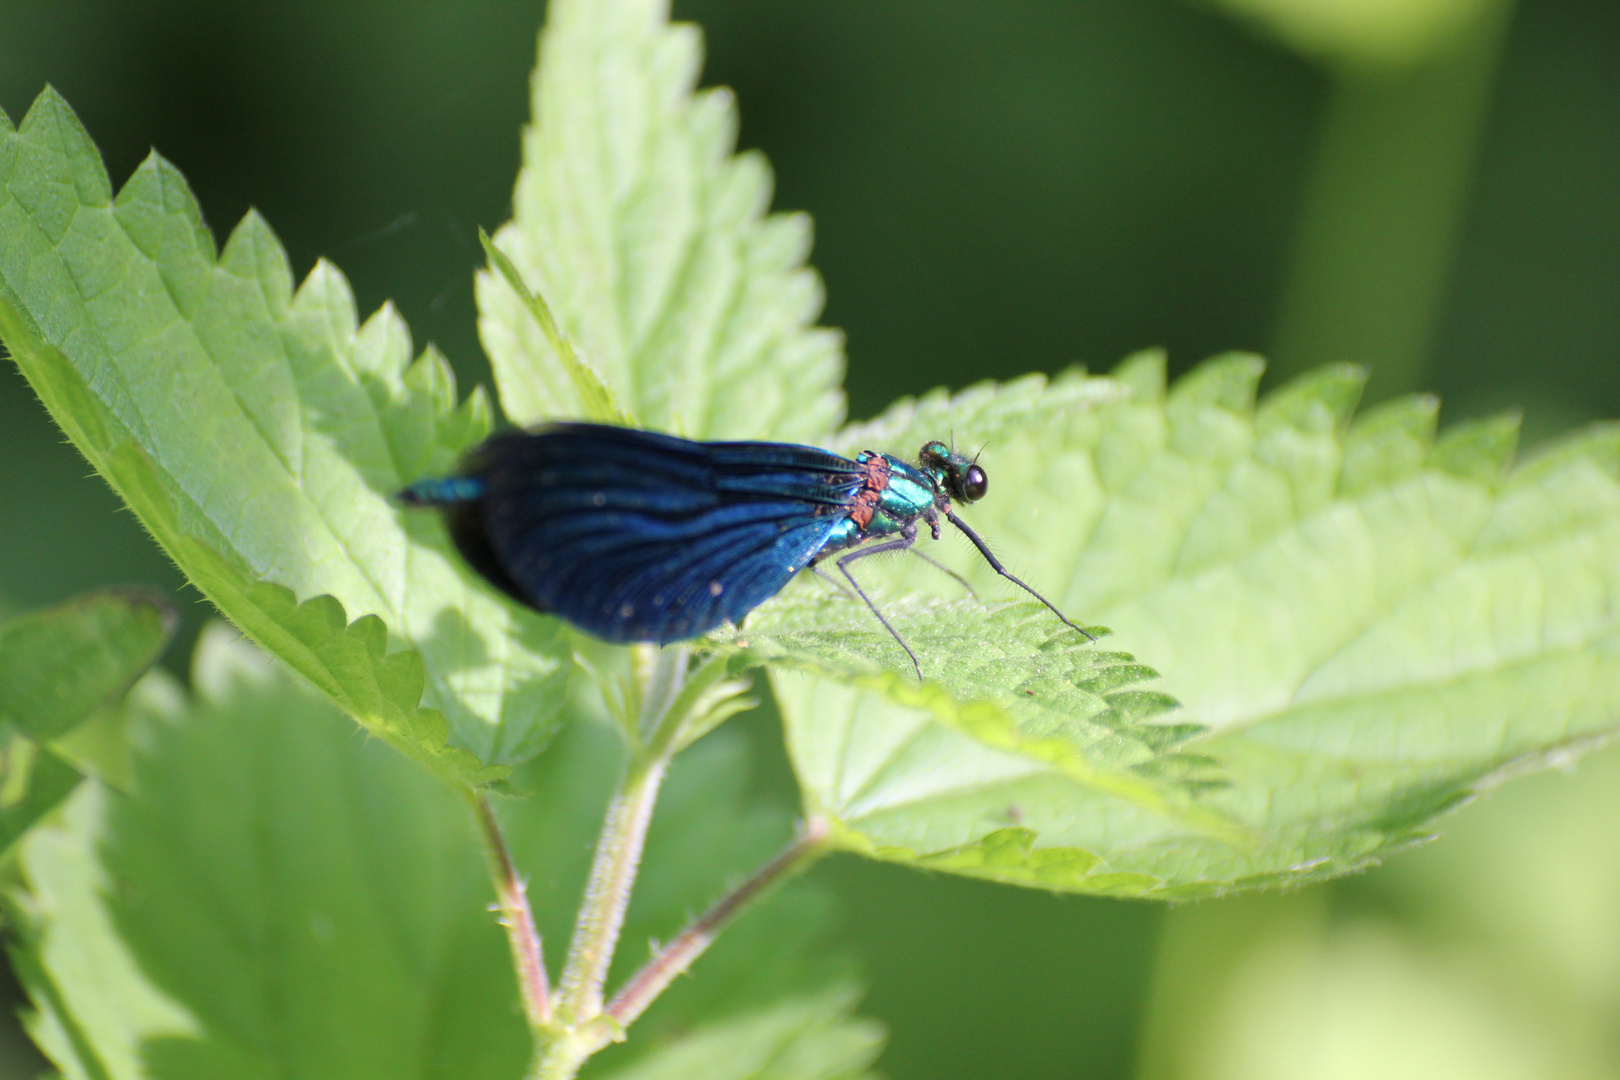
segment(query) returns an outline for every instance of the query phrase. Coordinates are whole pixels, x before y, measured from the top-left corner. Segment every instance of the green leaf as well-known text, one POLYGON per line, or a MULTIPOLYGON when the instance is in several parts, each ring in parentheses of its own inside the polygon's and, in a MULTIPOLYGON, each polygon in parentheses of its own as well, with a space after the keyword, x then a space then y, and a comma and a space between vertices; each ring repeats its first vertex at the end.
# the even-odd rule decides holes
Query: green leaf
POLYGON ((10 724, 37 741, 60 737, 92 714, 121 698, 138 677, 159 658, 175 629, 176 617, 170 605, 156 592, 133 588, 99 590, 0 624, 0 724, 10 724))
MULTIPOLYGON (((958 445, 975 446, 995 427, 984 455, 991 495, 962 513, 1012 568, 1074 618, 1113 628, 1105 644, 1156 670, 1179 711, 1135 720, 1138 761, 1104 738, 1057 729, 1083 767, 1134 780, 1156 794, 1101 784, 1031 735, 1045 690, 1017 709, 1022 678, 1044 675, 1054 687, 1101 660, 1085 646, 1041 647, 1041 608, 995 603, 1011 592, 961 540, 933 549, 977 589, 984 606, 960 598, 961 587, 920 560, 895 560, 863 578, 904 633, 943 655, 926 661, 929 687, 901 679, 905 661, 880 631, 845 623, 861 610, 827 588, 795 587, 751 616, 738 637, 790 669, 772 674, 808 804, 836 820, 846 846, 883 858, 1049 888, 1178 898, 1345 872, 1426 835, 1435 817, 1499 774, 1612 733, 1620 716, 1620 606, 1609 602, 1620 590, 1620 427, 1595 427, 1509 470, 1516 429, 1510 417, 1466 424, 1433 438, 1433 399, 1395 401, 1350 422, 1362 373, 1342 366, 1311 373, 1254 405, 1260 363, 1242 355, 1211 360, 1165 392, 1162 360, 1144 354, 1114 374, 1133 396, 1083 409, 998 410, 994 387, 896 408, 845 437, 842 446, 954 432, 958 445), (991 725, 963 722, 988 703, 1006 714, 991 725), (1165 745, 1139 737, 1161 727, 1165 745)), ((1033 403, 1028 382, 1007 389, 1033 403)))
MULTIPOLYGON (((214 625, 199 644, 190 699, 163 673, 148 675, 129 700, 135 780, 127 797, 94 782, 82 785, 57 820, 34 829, 20 846, 23 886, 6 896, 15 966, 34 1004, 32 1034, 65 1075, 77 1077, 282 1076, 513 1078, 522 1074, 529 1050, 505 939, 489 909, 492 893, 465 801, 374 741, 359 739, 330 705, 285 678, 255 650, 214 625)), ((752 912, 612 1050, 606 1068, 650 1067, 664 1047, 706 1039, 721 1062, 775 1039, 790 1054, 854 1060, 853 1043, 876 1047, 872 1025, 851 1019, 847 968, 813 948, 822 899, 801 885, 752 912)), ((765 858, 789 833, 788 810, 751 800, 743 742, 722 732, 681 757, 649 841, 644 882, 632 907, 617 978, 645 958, 637 944, 650 934, 668 938, 736 873, 765 858)), ((537 797, 499 802, 554 965, 559 957, 589 858, 589 842, 618 768, 616 735, 601 717, 577 716, 549 754, 524 767, 537 797)))
MULTIPOLYGON (((825 444, 847 456, 869 449, 912 458, 925 443, 938 440, 977 450, 982 446, 992 451, 1032 424, 1095 425, 1094 407, 1144 392, 1129 383, 1129 374, 1138 365, 1163 365, 1163 354, 1152 350, 1133 357, 1111 378, 1092 377, 1077 368, 1052 378, 1035 373, 1007 383, 983 382, 953 395, 939 388, 917 399, 902 399, 873 420, 848 425, 825 444)), ((1002 478, 997 478, 998 498, 1002 478)))
POLYGON ((94 146, 61 98, 47 90, 16 132, 0 132, 0 337, 58 423, 199 588, 241 628, 327 692, 371 730, 449 777, 483 783, 539 751, 554 730, 569 664, 556 623, 506 603, 459 561, 432 515, 408 514, 390 500, 406 481, 449 468, 461 450, 488 432, 491 411, 479 392, 458 404, 450 368, 432 348, 412 362, 408 332, 389 306, 357 326, 352 295, 339 271, 322 261, 295 291, 284 252, 262 219, 249 213, 219 253, 180 174, 154 154, 115 198, 94 146))
MULTIPOLYGON (((812 442, 824 440, 843 416, 841 338, 811 325, 822 307, 821 283, 804 264, 811 238, 805 215, 766 215, 772 189, 768 166, 757 152, 733 156, 737 122, 731 94, 722 88, 693 93, 701 62, 700 34, 692 25, 666 25, 667 4, 657 0, 559 0, 549 5, 512 220, 494 238, 529 288, 546 299, 560 329, 645 426, 701 438, 761 437, 812 442)), ((481 337, 491 357, 504 411, 516 423, 589 415, 592 408, 530 309, 501 274, 484 271, 477 281, 481 337)))
MULTIPOLYGON (((714 639, 755 662, 773 664, 779 693, 789 698, 824 679, 879 695, 898 708, 969 736, 975 742, 1049 765, 1078 780, 1173 813, 1190 813, 1214 830, 1228 827, 1216 817, 1193 808, 1175 787, 1154 782, 1176 764, 1197 765, 1170 752, 1200 731, 1195 726, 1154 723, 1175 708, 1175 701, 1153 688, 1157 675, 1126 654, 1102 650, 1055 619, 1043 606, 1033 602, 986 606, 970 600, 943 601, 871 590, 870 595, 922 661, 927 681, 919 685, 897 643, 861 602, 812 581, 798 584, 795 595, 752 616, 745 630, 714 639), (784 673, 789 668, 813 677, 807 680, 784 673)), ((822 724, 835 728, 839 722, 824 714, 822 724)))
POLYGON ((138 677, 159 658, 175 629, 175 614, 166 599, 148 589, 125 588, 98 590, 0 624, 0 789, 0 852, 4 851, 72 792, 81 779, 78 753, 51 745, 121 699, 138 677))
POLYGON ((521 301, 541 330, 554 355, 570 377, 581 407, 583 419, 638 428, 638 420, 620 406, 612 390, 594 369, 579 356, 572 344, 559 328, 544 298, 531 291, 512 262, 497 248, 481 228, 479 238, 488 260, 504 282, 521 301))
POLYGON ((731 717, 756 707, 759 703, 756 699, 744 696, 753 686, 748 678, 728 678, 733 666, 723 658, 715 657, 694 665, 679 693, 670 705, 667 721, 677 725, 673 744, 678 751, 689 746, 731 717))
POLYGON ((654 1055, 626 1068, 598 1074, 611 1080, 680 1080, 700 1076, 708 1080, 852 1080, 865 1076, 882 1043, 882 1029, 872 1022, 853 1020, 850 1015, 858 995, 845 984, 816 995, 791 999, 713 1023, 677 1038, 654 1055))
POLYGON ((78 785, 83 776, 74 766, 53 751, 15 732, 7 732, 0 736, 6 743, 0 750, 0 853, 4 853, 37 822, 61 803, 78 785))
POLYGON ((520 1074, 528 1051, 504 939, 486 911, 491 894, 463 800, 374 742, 358 740, 330 706, 290 682, 224 626, 206 629, 195 660, 193 701, 152 676, 131 698, 136 780, 128 797, 91 782, 71 799, 59 824, 36 828, 21 848, 25 890, 9 896, 8 911, 21 939, 12 952, 38 1012, 31 1033, 68 1076, 274 1076, 298 1066, 329 1075, 510 1077, 520 1074))

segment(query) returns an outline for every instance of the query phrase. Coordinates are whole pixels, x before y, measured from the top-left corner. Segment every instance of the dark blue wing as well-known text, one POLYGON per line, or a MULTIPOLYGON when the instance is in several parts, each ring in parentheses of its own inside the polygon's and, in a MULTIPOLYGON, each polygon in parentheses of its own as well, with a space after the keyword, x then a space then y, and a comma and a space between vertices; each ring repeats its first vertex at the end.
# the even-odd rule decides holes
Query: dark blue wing
POLYGON ((444 504, 456 542, 471 563, 500 587, 537 609, 553 612, 607 641, 675 641, 700 635, 727 621, 734 622, 779 591, 823 545, 861 485, 861 467, 846 458, 810 447, 773 443, 699 443, 651 432, 586 424, 556 424, 534 431, 498 434, 469 455, 461 477, 415 485, 404 494, 408 501, 444 504))

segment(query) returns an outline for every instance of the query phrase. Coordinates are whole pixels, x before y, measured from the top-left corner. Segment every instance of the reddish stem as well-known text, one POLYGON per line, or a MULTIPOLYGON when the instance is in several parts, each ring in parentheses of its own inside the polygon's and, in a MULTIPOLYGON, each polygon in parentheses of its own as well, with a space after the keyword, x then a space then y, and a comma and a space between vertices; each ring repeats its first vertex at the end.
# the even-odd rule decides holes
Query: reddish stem
POLYGON ((534 923, 524 882, 513 861, 493 806, 486 795, 478 793, 473 796, 475 811, 488 850, 502 924, 506 929, 523 1000, 525 1014, 532 1030, 549 1025, 552 1019, 549 984, 543 957, 542 942, 534 923))
POLYGON ((605 1011, 622 1027, 627 1027, 681 974, 707 949, 727 923, 776 884, 793 875, 827 851, 829 831, 824 819, 812 819, 806 823, 797 839, 773 859, 724 897, 659 951, 611 1000, 605 1011))

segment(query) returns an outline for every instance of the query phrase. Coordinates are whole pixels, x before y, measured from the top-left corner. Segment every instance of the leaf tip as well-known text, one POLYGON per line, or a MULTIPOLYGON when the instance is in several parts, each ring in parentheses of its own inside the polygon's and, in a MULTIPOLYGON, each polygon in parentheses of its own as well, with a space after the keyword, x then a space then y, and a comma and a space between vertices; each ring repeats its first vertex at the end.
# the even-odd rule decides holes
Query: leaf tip
POLYGON ((1139 351, 1128 356, 1113 368, 1109 374, 1112 379, 1128 388, 1134 398, 1141 403, 1154 404, 1161 402, 1166 394, 1168 354, 1164 348, 1152 348, 1139 351))
POLYGON ((1506 475, 1517 448, 1522 416, 1517 410, 1493 416, 1456 423, 1441 433, 1434 445, 1430 458, 1432 467, 1457 477, 1494 488, 1506 475))
POLYGON ((1177 380, 1169 394, 1169 402, 1214 406, 1239 415, 1249 415, 1254 411, 1258 385, 1265 368, 1264 359, 1252 353, 1230 352, 1211 357, 1177 380))
POLYGON ((179 614, 170 599, 154 588, 136 585, 113 586, 106 592, 120 598, 133 607, 144 609, 156 617, 161 628, 165 642, 176 632, 179 626, 179 614))
POLYGON ((1620 422, 1606 421, 1588 425, 1551 440, 1537 448, 1524 462, 1514 469, 1511 478, 1514 483, 1533 482, 1578 460, 1593 464, 1612 479, 1620 480, 1620 422))
POLYGON ((1339 432, 1347 426, 1363 391, 1368 375, 1367 369, 1359 365, 1343 363, 1329 365, 1304 373, 1266 395, 1256 411, 1256 426, 1262 428, 1279 425, 1315 432, 1339 432))
POLYGON ((80 119, 67 101, 51 84, 47 84, 33 102, 18 128, 18 134, 24 139, 46 148, 65 165, 79 201, 84 205, 105 206, 112 200, 112 186, 100 153, 80 119))
POLYGON ((35 123, 44 123, 50 119, 64 115, 77 118, 65 97, 48 81, 31 104, 24 117, 23 128, 26 133, 31 121, 35 123))

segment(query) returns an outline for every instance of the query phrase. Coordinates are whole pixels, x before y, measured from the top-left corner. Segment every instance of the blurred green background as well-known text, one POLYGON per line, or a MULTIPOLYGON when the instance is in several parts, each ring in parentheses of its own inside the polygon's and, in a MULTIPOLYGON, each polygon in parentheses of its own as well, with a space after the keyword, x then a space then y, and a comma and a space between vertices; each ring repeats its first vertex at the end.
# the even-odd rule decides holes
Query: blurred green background
MULTIPOLYGON (((1613 0, 1105 0, 896 3, 692 0, 675 8, 708 32, 707 81, 738 89, 744 146, 763 148, 778 171, 777 206, 811 211, 829 297, 824 321, 849 333, 851 415, 866 417, 900 394, 1083 362, 1100 369, 1140 346, 1167 345, 1177 372, 1212 352, 1240 347, 1274 355, 1276 377, 1333 359, 1369 363, 1372 399, 1418 389, 1441 393, 1447 420, 1520 405, 1529 441, 1620 410, 1620 12, 1613 0)), ((1620 759, 1611 753, 1517 784, 1446 821, 1447 838, 1355 879, 1297 893, 1175 908, 1049 896, 841 860, 815 872, 843 898, 844 940, 863 957, 871 988, 867 1009, 893 1029, 884 1069, 898 1080, 1044 1077, 1247 1078, 1620 1076, 1620 759)), ((0 6, 0 106, 16 120, 47 81, 76 107, 120 182, 154 145, 188 175, 218 236, 255 205, 281 235, 300 275, 324 254, 347 271, 365 311, 392 297, 421 341, 436 340, 469 383, 488 377, 475 334, 470 272, 480 261, 475 232, 507 217, 540 4, 441 0, 5 0, 0 6)), ((175 591, 189 627, 169 657, 177 669, 206 610, 51 424, 8 364, 0 380, 0 605, 34 607, 101 583, 147 581, 175 591)), ((30 1075, 36 1066, 11 1032, 0 1075, 30 1075)))

